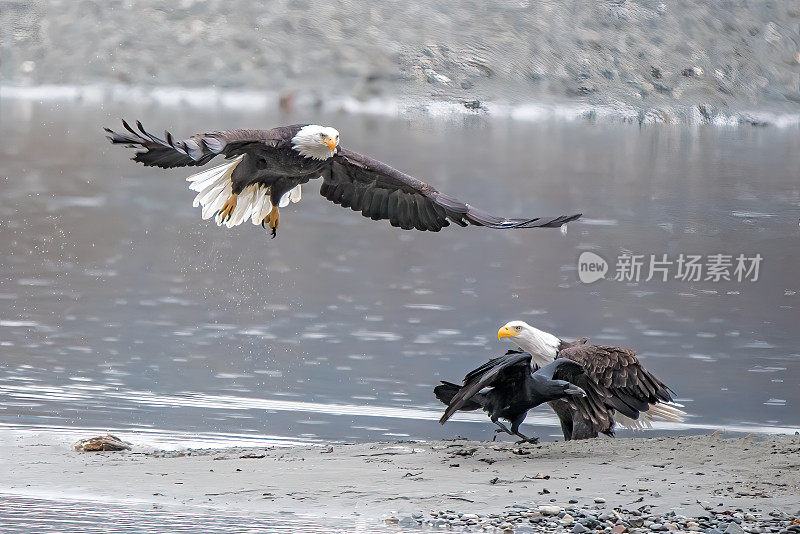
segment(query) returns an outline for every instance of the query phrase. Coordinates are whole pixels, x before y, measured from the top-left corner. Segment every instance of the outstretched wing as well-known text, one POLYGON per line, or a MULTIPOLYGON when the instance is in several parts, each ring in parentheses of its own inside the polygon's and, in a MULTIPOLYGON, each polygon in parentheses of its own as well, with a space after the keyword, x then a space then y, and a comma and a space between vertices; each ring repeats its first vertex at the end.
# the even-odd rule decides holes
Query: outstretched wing
POLYGON ((468 374, 461 389, 453 397, 443 416, 439 420, 440 424, 444 424, 453 414, 467 404, 474 395, 484 388, 500 385, 509 382, 517 383, 522 381, 523 373, 530 373, 531 357, 530 353, 510 351, 505 355, 491 360, 477 369, 468 374))
POLYGON ((106 128, 107 136, 112 143, 140 149, 132 159, 145 165, 166 168, 203 165, 219 154, 229 157, 237 156, 247 151, 248 146, 259 145, 275 148, 282 144, 288 143, 302 126, 298 125, 275 128, 270 130, 246 130, 240 129, 201 134, 197 134, 183 140, 175 139, 169 132, 165 132, 164 140, 146 131, 138 120, 136 124, 138 131, 134 130, 124 119, 122 123, 125 131, 118 133, 106 128))
POLYGON ((637 420, 641 412, 648 412, 655 403, 668 403, 672 401, 672 392, 669 388, 643 367, 633 351, 617 347, 590 345, 583 344, 570 347, 561 351, 558 356, 580 363, 586 371, 587 375, 595 385, 593 389, 606 406, 633 420, 637 420))
POLYGON ((453 222, 461 226, 475 225, 501 229, 518 228, 557 227, 578 218, 582 214, 529 218, 508 218, 492 215, 440 192, 431 186, 378 161, 348 150, 340 148, 333 158, 330 172, 326 174, 320 192, 327 199, 344 207, 348 207, 374 220, 388 219, 392 226, 408 229, 437 231, 453 222))

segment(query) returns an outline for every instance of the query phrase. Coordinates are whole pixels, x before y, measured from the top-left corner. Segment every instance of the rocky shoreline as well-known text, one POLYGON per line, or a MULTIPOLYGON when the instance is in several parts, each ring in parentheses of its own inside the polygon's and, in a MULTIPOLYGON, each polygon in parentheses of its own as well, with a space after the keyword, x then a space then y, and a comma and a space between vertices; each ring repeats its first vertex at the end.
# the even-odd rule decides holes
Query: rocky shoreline
POLYGON ((592 120, 611 117, 634 122, 658 122, 768 125, 786 121, 769 117, 800 112, 800 11, 788 4, 733 1, 655 3, 636 0, 555 3, 444 1, 399 5, 395 3, 350 2, 341 5, 319 0, 284 0, 271 2, 268 10, 257 0, 184 0, 168 7, 156 0, 101 2, 81 0, 73 2, 6 2, 0 16, 0 76, 8 88, 119 86, 148 91, 163 88, 231 90, 270 95, 273 105, 304 99, 329 105, 332 100, 350 99, 358 103, 381 101, 454 104, 475 112, 502 104, 517 110, 536 102, 549 115, 559 116, 560 110, 582 108, 578 116, 592 120))
POLYGON ((427 518, 421 511, 398 518, 393 516, 384 520, 387 524, 409 527, 444 529, 467 532, 524 533, 542 532, 584 534, 593 532, 611 534, 644 534, 662 532, 701 532, 705 534, 763 534, 767 533, 790 534, 800 533, 800 510, 795 514, 787 514, 777 510, 767 513, 758 512, 756 507, 753 512, 741 509, 716 511, 709 503, 696 503, 703 510, 696 515, 688 517, 671 511, 663 514, 652 514, 648 505, 628 509, 624 508, 606 509, 604 498, 597 497, 594 505, 581 507, 569 505, 564 508, 557 505, 527 505, 515 504, 508 510, 498 513, 480 514, 457 512, 451 510, 431 512, 427 518))

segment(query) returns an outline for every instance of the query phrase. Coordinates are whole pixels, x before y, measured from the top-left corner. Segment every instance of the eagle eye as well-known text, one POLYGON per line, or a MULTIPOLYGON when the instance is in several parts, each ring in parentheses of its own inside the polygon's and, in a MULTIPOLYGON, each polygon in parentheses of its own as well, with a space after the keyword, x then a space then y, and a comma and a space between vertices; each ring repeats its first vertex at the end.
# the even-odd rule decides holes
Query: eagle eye
POLYGON ((522 327, 520 326, 515 326, 515 328, 517 331, 521 331, 522 327))

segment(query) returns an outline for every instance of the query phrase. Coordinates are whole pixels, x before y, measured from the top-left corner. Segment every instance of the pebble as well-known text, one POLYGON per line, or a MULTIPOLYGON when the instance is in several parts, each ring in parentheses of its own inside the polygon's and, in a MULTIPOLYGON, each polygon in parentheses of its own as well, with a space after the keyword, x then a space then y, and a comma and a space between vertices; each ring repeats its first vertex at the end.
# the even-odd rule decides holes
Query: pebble
POLYGON ((406 527, 410 527, 417 526, 421 523, 417 520, 410 516, 404 516, 399 520, 398 525, 406 527))
POLYGON ((594 500, 594 502, 599 504, 606 503, 606 499, 601 497, 596 497, 594 500))
POLYGON ((560 506, 550 505, 542 505, 537 509, 544 515, 555 515, 559 514, 562 510, 560 506))
POLYGON ((572 533, 575 534, 581 534, 586 533, 588 529, 580 523, 575 523, 572 529, 572 533))

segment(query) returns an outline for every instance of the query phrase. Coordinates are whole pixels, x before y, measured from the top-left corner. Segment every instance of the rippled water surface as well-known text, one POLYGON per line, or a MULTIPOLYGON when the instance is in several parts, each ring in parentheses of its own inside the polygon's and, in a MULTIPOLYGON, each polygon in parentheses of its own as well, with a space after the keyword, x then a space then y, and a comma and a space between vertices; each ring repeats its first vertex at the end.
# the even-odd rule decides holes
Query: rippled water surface
MULTIPOLYGON (((489 438, 493 432, 478 414, 438 426, 440 409, 430 390, 441 379, 458 380, 466 371, 510 346, 496 341, 497 327, 517 317, 565 338, 581 336, 637 349, 646 365, 674 389, 692 416, 685 427, 660 427, 659 431, 716 428, 788 432, 800 426, 800 284, 799 280, 800 136, 794 129, 646 127, 581 123, 518 123, 467 117, 444 121, 310 113, 285 116, 191 108, 110 107, 101 111, 87 106, 2 102, 0 275, 0 424, 8 428, 95 429, 120 431, 130 440, 163 446, 455 437, 489 438), (565 236, 555 230, 507 231, 449 228, 437 234, 404 232, 333 205, 317 194, 317 185, 305 186, 302 201, 283 211, 277 240, 249 224, 228 231, 200 218, 184 179, 191 171, 144 168, 128 160, 132 151, 107 145, 100 128, 122 116, 181 135, 227 127, 262 127, 308 120, 337 126, 347 147, 377 157, 483 209, 513 215, 586 214, 565 236), (613 263, 619 254, 762 254, 758 282, 602 281, 587 286, 577 280, 577 257, 591 250, 613 263)), ((545 426, 526 431, 546 437, 559 434, 547 408, 532 413, 529 422, 545 426)))
POLYGON ((3 520, 2 529, 3 534, 44 533, 65 533, 82 532, 123 534, 160 533, 200 533, 207 534, 316 532, 325 534, 356 533, 364 534, 394 532, 399 530, 381 526, 377 521, 356 519, 334 520, 306 517, 290 513, 274 516, 234 513, 216 510, 193 509, 185 507, 174 508, 141 504, 112 504, 100 502, 59 499, 41 499, 0 494, 0 516, 3 520))

